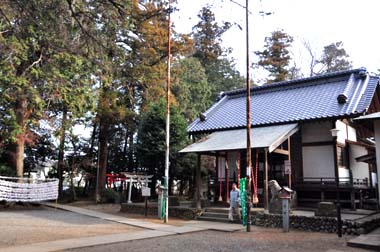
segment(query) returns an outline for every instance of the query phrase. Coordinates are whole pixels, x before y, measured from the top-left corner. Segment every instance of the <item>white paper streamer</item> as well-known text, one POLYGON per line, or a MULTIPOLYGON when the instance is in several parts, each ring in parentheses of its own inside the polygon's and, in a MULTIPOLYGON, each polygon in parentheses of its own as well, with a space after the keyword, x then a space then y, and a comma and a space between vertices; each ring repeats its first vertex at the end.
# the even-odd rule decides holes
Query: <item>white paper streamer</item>
POLYGON ((32 202, 39 201, 54 200, 58 198, 58 179, 52 179, 40 180, 36 179, 24 178, 6 177, 0 176, 0 200, 10 201, 25 202, 32 202), (17 182, 9 181, 8 180, 21 181, 23 182, 17 182))

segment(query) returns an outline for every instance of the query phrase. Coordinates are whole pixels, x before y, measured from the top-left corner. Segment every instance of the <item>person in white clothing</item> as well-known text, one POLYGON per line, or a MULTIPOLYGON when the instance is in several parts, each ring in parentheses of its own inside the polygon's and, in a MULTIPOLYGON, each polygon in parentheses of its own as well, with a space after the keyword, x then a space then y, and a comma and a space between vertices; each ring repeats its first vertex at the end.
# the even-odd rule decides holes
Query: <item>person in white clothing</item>
POLYGON ((238 188, 237 187, 236 183, 233 183, 232 185, 232 189, 230 192, 230 202, 229 215, 228 217, 230 221, 233 221, 233 215, 235 212, 238 216, 240 221, 241 219, 241 218, 239 206, 240 202, 240 193, 238 188))

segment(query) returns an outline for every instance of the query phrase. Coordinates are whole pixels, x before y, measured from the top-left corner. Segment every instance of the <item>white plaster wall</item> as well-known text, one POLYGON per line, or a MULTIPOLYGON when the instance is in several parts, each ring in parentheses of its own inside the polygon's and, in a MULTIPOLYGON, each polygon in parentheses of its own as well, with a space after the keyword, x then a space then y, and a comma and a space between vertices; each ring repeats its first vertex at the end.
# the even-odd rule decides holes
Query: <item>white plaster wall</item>
POLYGON ((353 141, 357 141, 356 130, 352 127, 348 125, 347 125, 340 120, 337 120, 336 123, 336 128, 339 129, 337 140, 338 143, 345 144, 345 141, 348 140, 353 141))
POLYGON ((349 170, 345 168, 339 167, 338 170, 339 177, 341 182, 348 182, 350 181, 349 176, 350 176, 349 171, 349 170))
POLYGON ((347 128, 346 124, 339 120, 337 120, 336 123, 336 129, 340 129, 339 130, 337 137, 337 142, 343 144, 345 144, 345 142, 347 138, 347 128))
POLYGON ((348 140, 353 141, 357 142, 355 141, 357 141, 357 137, 355 128, 354 128, 350 126, 348 126, 348 140))
POLYGON ((367 154, 368 152, 365 147, 357 145, 351 144, 349 145, 350 161, 349 159, 350 165, 350 169, 352 170, 352 174, 354 179, 359 179, 370 178, 368 164, 363 162, 358 162, 354 159, 356 158, 367 154))
POLYGON ((302 148, 303 154, 303 177, 335 177, 334 163, 333 150, 333 146, 305 146, 302 148))
POLYGON ((377 174, 373 172, 371 173, 372 175, 371 179, 372 177, 372 185, 376 185, 377 183, 377 174))
POLYGON ((330 120, 325 122, 320 122, 306 123, 302 125, 302 139, 303 143, 321 142, 326 141, 332 141, 332 138, 330 130, 332 127, 330 120))
MULTIPOLYGON (((332 127, 331 122, 327 121, 328 122, 319 122, 307 123, 303 124, 302 129, 302 135, 303 143, 307 143, 327 141, 332 141, 331 131, 332 127)), ((347 125, 340 120, 335 121, 335 128, 339 129, 337 138, 337 142, 345 144, 346 139, 353 141, 357 141, 356 130, 352 127, 347 125)))

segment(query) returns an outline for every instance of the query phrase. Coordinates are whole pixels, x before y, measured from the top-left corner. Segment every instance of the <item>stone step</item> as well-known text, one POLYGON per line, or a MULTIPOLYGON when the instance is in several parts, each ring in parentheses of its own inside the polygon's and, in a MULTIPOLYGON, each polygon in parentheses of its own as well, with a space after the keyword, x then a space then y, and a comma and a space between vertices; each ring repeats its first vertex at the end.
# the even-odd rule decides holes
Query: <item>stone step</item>
POLYGON ((355 219, 355 222, 359 224, 361 224, 371 221, 375 220, 380 219, 380 212, 376 212, 376 213, 371 214, 361 218, 355 219))
POLYGON ((204 212, 208 212, 217 213, 227 214, 229 213, 229 209, 227 208, 205 208, 204 212))
MULTIPOLYGON (((220 213, 227 214, 227 216, 229 212, 229 208, 205 208, 204 211, 204 213, 209 212, 216 213, 220 213)), ((253 209, 251 209, 251 215, 254 215, 258 212, 253 209)), ((240 210, 241 212, 241 207, 240 210)))
MULTIPOLYGON (((205 212, 201 215, 205 217, 210 217, 221 218, 228 219, 228 213, 224 213, 212 212, 205 212)), ((235 214, 233 215, 234 219, 237 218, 239 217, 237 216, 239 215, 235 214)))
POLYGON ((379 251, 380 251, 380 228, 379 228, 368 234, 362 235, 361 235, 350 240, 347 243, 348 246, 353 247, 368 249, 379 251))
POLYGON ((228 220, 228 218, 224 218, 210 217, 200 216, 199 215, 198 220, 209 221, 217 222, 228 223, 241 223, 241 221, 237 219, 236 219, 233 221, 228 220))

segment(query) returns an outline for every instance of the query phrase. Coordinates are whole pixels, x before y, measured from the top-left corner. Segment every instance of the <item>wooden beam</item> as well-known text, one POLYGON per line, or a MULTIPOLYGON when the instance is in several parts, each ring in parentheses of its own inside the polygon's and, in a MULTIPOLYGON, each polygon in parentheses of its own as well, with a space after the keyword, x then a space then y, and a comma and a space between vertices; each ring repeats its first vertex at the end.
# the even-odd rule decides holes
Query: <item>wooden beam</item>
POLYGON ((374 130, 376 146, 376 156, 377 178, 377 182, 378 186, 377 187, 378 191, 377 194, 379 202, 380 200, 380 121, 376 120, 374 122, 374 130))
MULTIPOLYGON (((291 154, 290 156, 291 148, 291 141, 289 136, 288 139, 288 159, 290 162, 291 165, 291 154)), ((292 168, 292 164, 291 167, 290 174, 288 174, 288 184, 289 188, 291 188, 292 180, 292 175, 293 173, 292 168)))
POLYGON ((237 172, 237 183, 239 189, 240 187, 240 176, 241 178, 240 169, 241 162, 240 159, 240 151, 237 151, 237 158, 236 162, 237 172))
POLYGON ((268 210, 269 204, 269 200, 268 183, 268 151, 269 150, 265 149, 264 156, 265 160, 264 173, 264 207, 267 211, 268 210))
POLYGON ((217 166, 218 174, 219 190, 219 196, 218 201, 222 202, 222 172, 220 164, 220 158, 218 154, 216 157, 217 166))
POLYGON ((290 154, 291 153, 287 150, 280 149, 276 149, 272 152, 275 153, 289 156, 290 154))
POLYGON ((226 202, 229 203, 229 163, 228 158, 229 156, 227 151, 225 161, 225 173, 226 189, 226 202))
POLYGON ((333 141, 320 141, 322 142, 318 142, 302 143, 303 148, 304 147, 311 146, 320 146, 331 145, 335 145, 335 142, 333 141))
POLYGON ((334 157, 334 164, 335 176, 337 180, 338 182, 339 180, 339 170, 338 166, 337 153, 337 143, 336 141, 337 137, 334 137, 333 153, 334 157))
POLYGON ((201 210, 201 154, 198 154, 197 157, 196 175, 196 208, 199 210, 201 210))

